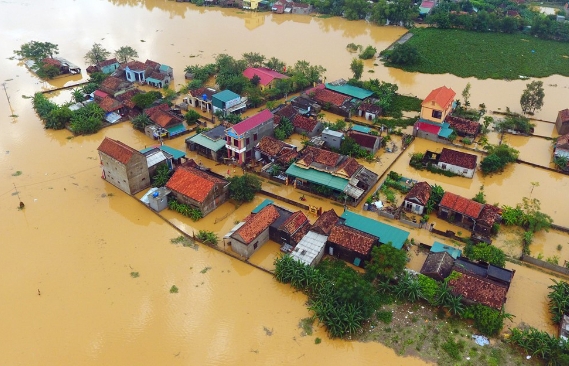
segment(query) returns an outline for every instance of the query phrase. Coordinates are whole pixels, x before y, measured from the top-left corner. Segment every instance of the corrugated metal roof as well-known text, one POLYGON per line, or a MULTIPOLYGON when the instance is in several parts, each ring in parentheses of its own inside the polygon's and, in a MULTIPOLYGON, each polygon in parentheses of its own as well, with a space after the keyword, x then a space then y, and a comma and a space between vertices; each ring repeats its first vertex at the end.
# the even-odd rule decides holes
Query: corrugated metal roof
POLYGON ((440 136, 444 138, 448 138, 454 131, 455 130, 451 129, 449 124, 445 122, 443 122, 441 126, 441 128, 439 132, 438 131, 438 136, 440 136))
POLYGON ((409 235, 409 232, 392 226, 379 221, 362 216, 346 210, 341 216, 341 218, 345 219, 345 225, 364 232, 379 238, 380 243, 385 244, 390 242, 393 247, 397 249, 401 249, 409 235))
POLYGON ((462 253, 460 249, 450 246, 448 246, 439 242, 435 241, 432 246, 430 252, 437 253, 442 252, 446 252, 450 254, 454 259, 458 258, 462 253))
POLYGON ((313 263, 315 259, 324 248, 327 240, 327 236, 316 233, 310 230, 301 240, 296 246, 294 250, 290 254, 292 258, 301 262, 307 265, 312 265, 317 263, 313 263))
POLYGON ((251 211, 251 212, 256 214, 257 213, 261 210, 266 206, 275 202, 269 199, 265 199, 265 200, 251 211))
POLYGON ((326 186, 334 189, 343 192, 348 184, 348 180, 343 178, 337 177, 328 173, 319 171, 314 169, 303 169, 293 164, 287 169, 286 174, 306 180, 310 182, 326 186))
POLYGON ((173 136, 184 133, 186 130, 185 126, 182 124, 178 124, 171 127, 166 128, 170 135, 171 136, 173 136))
POLYGON ((153 153, 150 153, 152 154, 146 156, 147 162, 147 166, 150 167, 154 166, 162 162, 167 160, 167 158, 162 151, 157 151, 153 153))
POLYGON ((141 153, 144 154, 149 151, 155 148, 158 148, 172 156, 172 158, 177 159, 184 157, 185 157, 186 153, 185 152, 171 147, 166 145, 157 145, 140 150, 141 153))
POLYGON ((333 85, 330 83, 326 83, 325 85, 327 89, 346 95, 362 100, 367 98, 373 95, 371 91, 354 86, 348 84, 340 85, 333 85))
POLYGON ((363 126, 357 125, 353 125, 351 128, 351 130, 357 131, 363 133, 368 133, 372 130, 370 129, 372 128, 363 126))
POLYGON ((225 142, 226 143, 224 139, 220 139, 216 141, 214 141, 206 137, 201 134, 199 134, 187 139, 190 141, 199 145, 216 152, 218 151, 225 146, 225 142))
POLYGON ((212 98, 218 99, 219 100, 223 102, 227 102, 234 99, 240 98, 241 97, 237 94, 229 90, 225 90, 213 95, 212 98))

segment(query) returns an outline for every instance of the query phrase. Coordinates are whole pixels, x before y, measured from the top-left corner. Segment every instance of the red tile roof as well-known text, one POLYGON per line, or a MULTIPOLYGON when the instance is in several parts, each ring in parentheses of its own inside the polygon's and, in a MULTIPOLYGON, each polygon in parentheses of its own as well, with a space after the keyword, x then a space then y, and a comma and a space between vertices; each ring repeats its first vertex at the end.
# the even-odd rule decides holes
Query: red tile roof
POLYGON ((364 102, 359 105, 358 110, 374 114, 379 115, 382 113, 382 108, 379 106, 375 104, 364 102))
POLYGON ((339 165, 336 171, 338 172, 342 170, 345 172, 348 177, 352 177, 354 174, 361 166, 357 161, 356 159, 349 157, 348 157, 339 165))
POLYGON ((447 86, 442 86, 430 92, 421 105, 426 106, 431 105, 433 101, 440 106, 444 110, 448 108, 450 104, 454 101, 456 94, 452 89, 445 87, 447 86))
POLYGON ((265 136, 258 142, 257 149, 268 156, 273 157, 277 156, 282 149, 287 146, 285 143, 270 136, 265 136))
POLYGON ((569 134, 565 134, 557 138, 556 143, 556 147, 560 147, 564 145, 569 144, 569 134))
POLYGON ((460 273, 460 277, 449 281, 449 285, 453 294, 462 296, 466 299, 500 310, 506 301, 507 287, 490 280, 468 273, 455 265, 454 270, 460 273))
POLYGON ((103 67, 108 66, 119 62, 117 60, 116 58, 112 58, 112 59, 105 60, 99 63, 98 65, 101 67, 103 67))
POLYGON ((154 71, 147 77, 162 81, 166 79, 169 76, 166 74, 161 72, 155 71, 154 71))
POLYGON ((294 118, 292 122, 295 128, 303 129, 304 130, 310 132, 312 132, 316 126, 317 126, 318 122, 317 120, 313 118, 309 118, 298 114, 294 118))
POLYGON ((457 195, 449 192, 445 192, 439 206, 447 208, 455 212, 468 216, 472 218, 477 219, 482 211, 483 205, 479 203, 474 201, 457 195))
POLYGON ((53 58, 44 58, 42 61, 44 64, 54 66, 59 68, 60 66, 61 68, 61 63, 60 61, 53 58))
POLYGON ((439 162, 453 165, 468 169, 474 169, 477 164, 477 156, 475 155, 462 152, 450 149, 443 148, 441 154, 439 158, 439 162))
POLYGON ((299 228, 307 223, 308 219, 305 214, 301 211, 296 211, 283 223, 279 229, 286 232, 290 235, 294 234, 299 228))
POLYGON ((102 99, 108 96, 108 94, 100 90, 95 90, 94 92, 94 96, 102 99))
POLYGON ((559 117, 562 123, 567 122, 569 121, 569 109, 565 109, 558 112, 558 119, 559 117))
POLYGON ((418 182, 410 190, 405 197, 405 201, 412 198, 416 198, 422 206, 425 206, 430 197, 431 191, 431 186, 426 182, 418 182))
POLYGON ((426 133, 438 134, 440 130, 440 126, 438 126, 433 124, 422 122, 418 122, 415 124, 415 128, 421 131, 428 132, 426 133))
POLYGON ((108 76, 100 85, 101 88, 105 88, 109 89, 113 91, 118 91, 120 85, 125 81, 121 79, 113 76, 108 76))
POLYGON ((477 223, 481 223, 491 228, 493 224, 501 218, 502 209, 493 205, 485 204, 477 220, 477 223))
POLYGON ((376 242, 377 238, 360 231, 344 225, 337 225, 332 228, 329 236, 328 237, 328 241, 363 255, 368 255, 376 242))
POLYGON ((231 128, 235 131, 237 135, 242 135, 252 129, 272 119, 273 118, 273 114, 270 110, 266 109, 248 118, 241 122, 236 124, 231 128))
POLYGON ((215 184, 224 184, 228 182, 210 175, 198 169, 189 167, 184 167, 180 166, 176 170, 173 175, 168 181, 166 185, 167 188, 186 196, 198 202, 203 202, 208 195, 214 188, 215 184))
POLYGON ((365 133, 364 133, 357 131, 351 130, 349 131, 348 131, 347 135, 354 140, 359 145, 366 148, 373 149, 378 139, 381 139, 381 137, 365 133))
POLYGON ((158 69, 160 67, 160 63, 147 59, 145 62, 145 65, 154 69, 158 69))
POLYGON ((296 158, 299 154, 295 148, 287 147, 285 147, 280 153, 277 158, 277 161, 284 164, 289 164, 292 159, 296 158))
POLYGON ((183 123, 183 120, 179 117, 169 112, 171 108, 165 103, 164 103, 157 106, 149 108, 144 111, 146 115, 150 118, 152 122, 160 126, 161 127, 166 128, 172 126, 176 124, 183 123))
POLYGON ((289 77, 279 73, 275 71, 265 67, 256 67, 258 68, 248 67, 243 73, 244 76, 250 80, 254 79, 253 78, 256 74, 260 79, 259 83, 264 86, 268 85, 270 83, 275 79, 284 79, 289 77))
POLYGON ((275 114, 281 116, 281 117, 285 117, 292 121, 292 120, 298 113, 298 111, 290 104, 288 104, 275 112, 275 114))
POLYGON ((307 94, 320 104, 329 103, 335 106, 339 107, 351 99, 351 97, 343 95, 333 91, 326 89, 321 89, 317 87, 307 92, 307 94))
POLYGON ((265 230, 280 216, 277 210, 274 205, 270 204, 262 209, 237 230, 233 235, 238 234, 243 239, 246 244, 249 244, 256 238, 265 230))
POLYGON ((323 212, 318 218, 312 227, 312 231, 314 231, 323 235, 329 235, 331 230, 338 223, 339 217, 333 209, 323 212))
POLYGON ((169 111, 170 109, 170 108, 167 103, 163 103, 156 106, 145 109, 145 111, 144 112, 149 116, 159 110, 164 111, 169 111))
POLYGON ((469 135, 477 135, 480 130, 480 124, 477 122, 468 120, 463 118, 452 116, 447 116, 445 120, 450 126, 454 130, 458 133, 469 135))
POLYGON ((119 141, 106 137, 105 138, 100 145, 97 150, 118 161, 123 164, 127 164, 134 154, 140 154, 138 151, 119 141))
POLYGON ((103 98, 99 104, 99 105, 104 111, 109 113, 118 110, 123 107, 123 104, 117 100, 109 96, 108 96, 104 98, 103 98))
POLYGON ((300 158, 307 164, 305 165, 310 165, 314 162, 330 167, 335 167, 340 159, 341 155, 333 152, 311 146, 306 146, 301 152, 302 157, 300 158))
POLYGON ((147 69, 147 65, 139 61, 131 61, 126 64, 127 65, 125 66, 134 71, 144 71, 147 69))
POLYGON ((136 106, 132 99, 134 96, 141 93, 141 90, 137 89, 132 89, 124 93, 115 96, 120 101, 126 106, 131 109, 132 109, 136 106))

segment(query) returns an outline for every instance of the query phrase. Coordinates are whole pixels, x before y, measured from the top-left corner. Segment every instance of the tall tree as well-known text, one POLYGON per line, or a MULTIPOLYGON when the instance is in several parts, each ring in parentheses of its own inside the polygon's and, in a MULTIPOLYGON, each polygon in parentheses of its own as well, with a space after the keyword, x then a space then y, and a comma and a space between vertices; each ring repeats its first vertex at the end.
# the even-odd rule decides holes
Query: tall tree
POLYGON ((358 80, 361 79, 362 74, 364 69, 364 65, 362 60, 355 58, 354 57, 350 65, 350 68, 353 74, 354 79, 358 80))
POLYGON ((379 277, 383 279, 391 279, 401 274, 407 262, 407 255, 405 251, 394 248, 388 243, 378 246, 380 247, 373 247, 371 254, 371 261, 366 266, 366 276, 369 280, 373 280, 379 277))
POLYGON ((246 62, 248 67, 258 67, 262 66, 265 60, 265 56, 255 52, 250 52, 248 53, 244 53, 242 56, 245 61, 246 62))
POLYGON ((469 102, 470 97, 471 93, 470 95, 471 85, 469 81, 463 90, 462 93, 462 95, 464 103, 465 106, 468 107, 470 106, 470 100, 469 102))
POLYGON ((284 62, 275 57, 272 57, 266 61, 264 65, 268 68, 280 72, 286 72, 286 66, 284 62))
POLYGON ((119 63, 125 63, 139 56, 136 50, 129 46, 123 46, 116 50, 115 52, 115 56, 117 59, 119 63))
POLYGON ((540 110, 544 104, 543 100, 545 95, 542 81, 533 81, 527 84, 526 83, 526 88, 523 93, 520 100, 521 107, 523 112, 533 114, 536 110, 540 110))
POLYGON ((14 53, 18 56, 24 58, 31 59, 39 63, 45 58, 49 57, 53 57, 53 55, 59 53, 58 49, 58 45, 48 42, 43 42, 31 41, 20 46, 20 50, 15 50, 14 53))
POLYGON ((101 44, 95 43, 94 43, 92 47, 86 54, 84 57, 85 61, 91 65, 97 65, 101 62, 109 58, 110 52, 101 46, 101 44))

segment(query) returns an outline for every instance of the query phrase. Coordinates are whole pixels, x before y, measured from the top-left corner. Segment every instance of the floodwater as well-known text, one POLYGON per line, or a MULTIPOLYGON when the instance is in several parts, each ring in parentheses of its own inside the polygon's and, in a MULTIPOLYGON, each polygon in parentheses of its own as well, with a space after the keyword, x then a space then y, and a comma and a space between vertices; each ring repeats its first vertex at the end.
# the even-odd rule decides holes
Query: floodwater
MULTIPOLYGON (((308 16, 242 12, 235 9, 208 9, 171 1, 94 1, 78 3, 68 0, 44 2, 4 2, 0 4, 0 39, 4 52, 0 62, 0 76, 6 92, 0 94, 0 199, 3 254, 0 258, 0 325, 0 364, 83 365, 165 364, 234 365, 253 364, 376 364, 379 357, 384 365, 423 364, 420 360, 399 357, 381 344, 329 340, 319 327, 313 336, 302 337, 297 321, 308 316, 304 296, 273 280, 270 275, 205 246, 196 250, 169 243, 180 233, 127 195, 102 180, 96 149, 105 135, 140 149, 155 143, 126 123, 114 126, 92 136, 72 138, 68 131, 45 131, 25 97, 37 91, 84 81, 85 75, 62 78, 47 82, 38 80, 19 61, 10 58, 12 51, 31 39, 59 44, 60 55, 85 68, 83 56, 95 41, 111 51, 127 44, 137 49, 141 60, 148 58, 173 66, 176 86, 182 85, 185 65, 211 62, 216 54, 227 53, 237 57, 244 52, 258 52, 281 59, 290 64, 300 59, 325 66, 327 79, 348 78, 351 55, 344 47, 350 42, 384 49, 405 32, 402 28, 373 26, 362 22, 349 22, 339 18, 324 19, 308 16), (173 284, 179 288, 178 294, 168 292, 173 284), (315 337, 323 338, 321 344, 315 345, 315 337), (17 210, 21 200, 27 207, 17 210)), ((490 110, 509 106, 515 111, 526 81, 506 81, 462 79, 449 75, 424 75, 403 72, 367 62, 368 76, 400 84, 400 92, 423 97, 440 84, 454 88, 458 95, 467 82, 472 82, 472 105, 484 102, 490 110)), ((565 186, 565 178, 517 167, 499 176, 484 179, 444 181, 440 176, 424 178, 469 196, 484 182, 490 200, 513 205, 531 189, 528 179, 542 183, 533 193, 555 220, 566 225, 567 208, 556 205, 558 195, 553 195, 565 186)), ((220 237, 262 200, 258 199, 237 209, 227 203, 196 224, 167 210, 163 215, 178 227, 188 232, 204 228, 217 232, 220 237)), ((554 76, 544 79, 546 91, 545 108, 535 117, 551 121, 563 105, 568 79, 554 76)), ((268 245, 250 260, 270 269, 275 254, 268 245)), ((291 189, 267 184, 263 187, 295 197, 291 189)), ((309 203, 341 209, 326 200, 308 197, 309 203)), ((544 321, 541 312, 523 319, 537 326, 544 321)), ((408 174, 403 155, 393 170, 408 174)), ((431 238, 426 231, 410 230, 418 240, 431 238)), ((60 104, 68 99, 68 92, 51 95, 60 104)), ((184 149, 183 137, 169 142, 172 147, 184 149)), ((379 173, 388 167, 378 162, 371 167, 379 173)), ((426 147, 416 141, 411 148, 426 147)))

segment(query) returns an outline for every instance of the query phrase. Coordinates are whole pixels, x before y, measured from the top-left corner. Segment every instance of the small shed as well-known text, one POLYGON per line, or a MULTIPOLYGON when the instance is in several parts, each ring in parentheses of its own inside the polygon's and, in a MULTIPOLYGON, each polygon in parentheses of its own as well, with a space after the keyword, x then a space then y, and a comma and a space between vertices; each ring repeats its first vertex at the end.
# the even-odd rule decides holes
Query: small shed
POLYGON ((339 149, 344 135, 342 132, 335 131, 328 128, 327 128, 322 131, 321 137, 322 135, 322 139, 325 143, 325 145, 331 148, 339 149))
POLYGON ((323 257, 327 240, 327 236, 311 231, 309 231, 301 240, 296 246, 294 250, 290 253, 291 257, 305 264, 310 266, 314 266, 318 264, 323 257))
POLYGON ((449 276, 452 270, 454 264, 454 260, 452 256, 446 251, 436 253, 430 252, 422 267, 420 273, 424 275, 439 281, 443 281, 447 277, 449 276))
POLYGON ((153 186, 141 199, 141 201, 158 213, 168 207, 168 196, 171 192, 170 190, 164 187, 157 188, 153 186))
POLYGON ((452 258, 455 259, 461 256, 462 254, 461 250, 457 248, 450 246, 448 246, 442 243, 435 241, 432 246, 430 250, 430 252, 435 253, 446 252, 451 255, 452 258))

